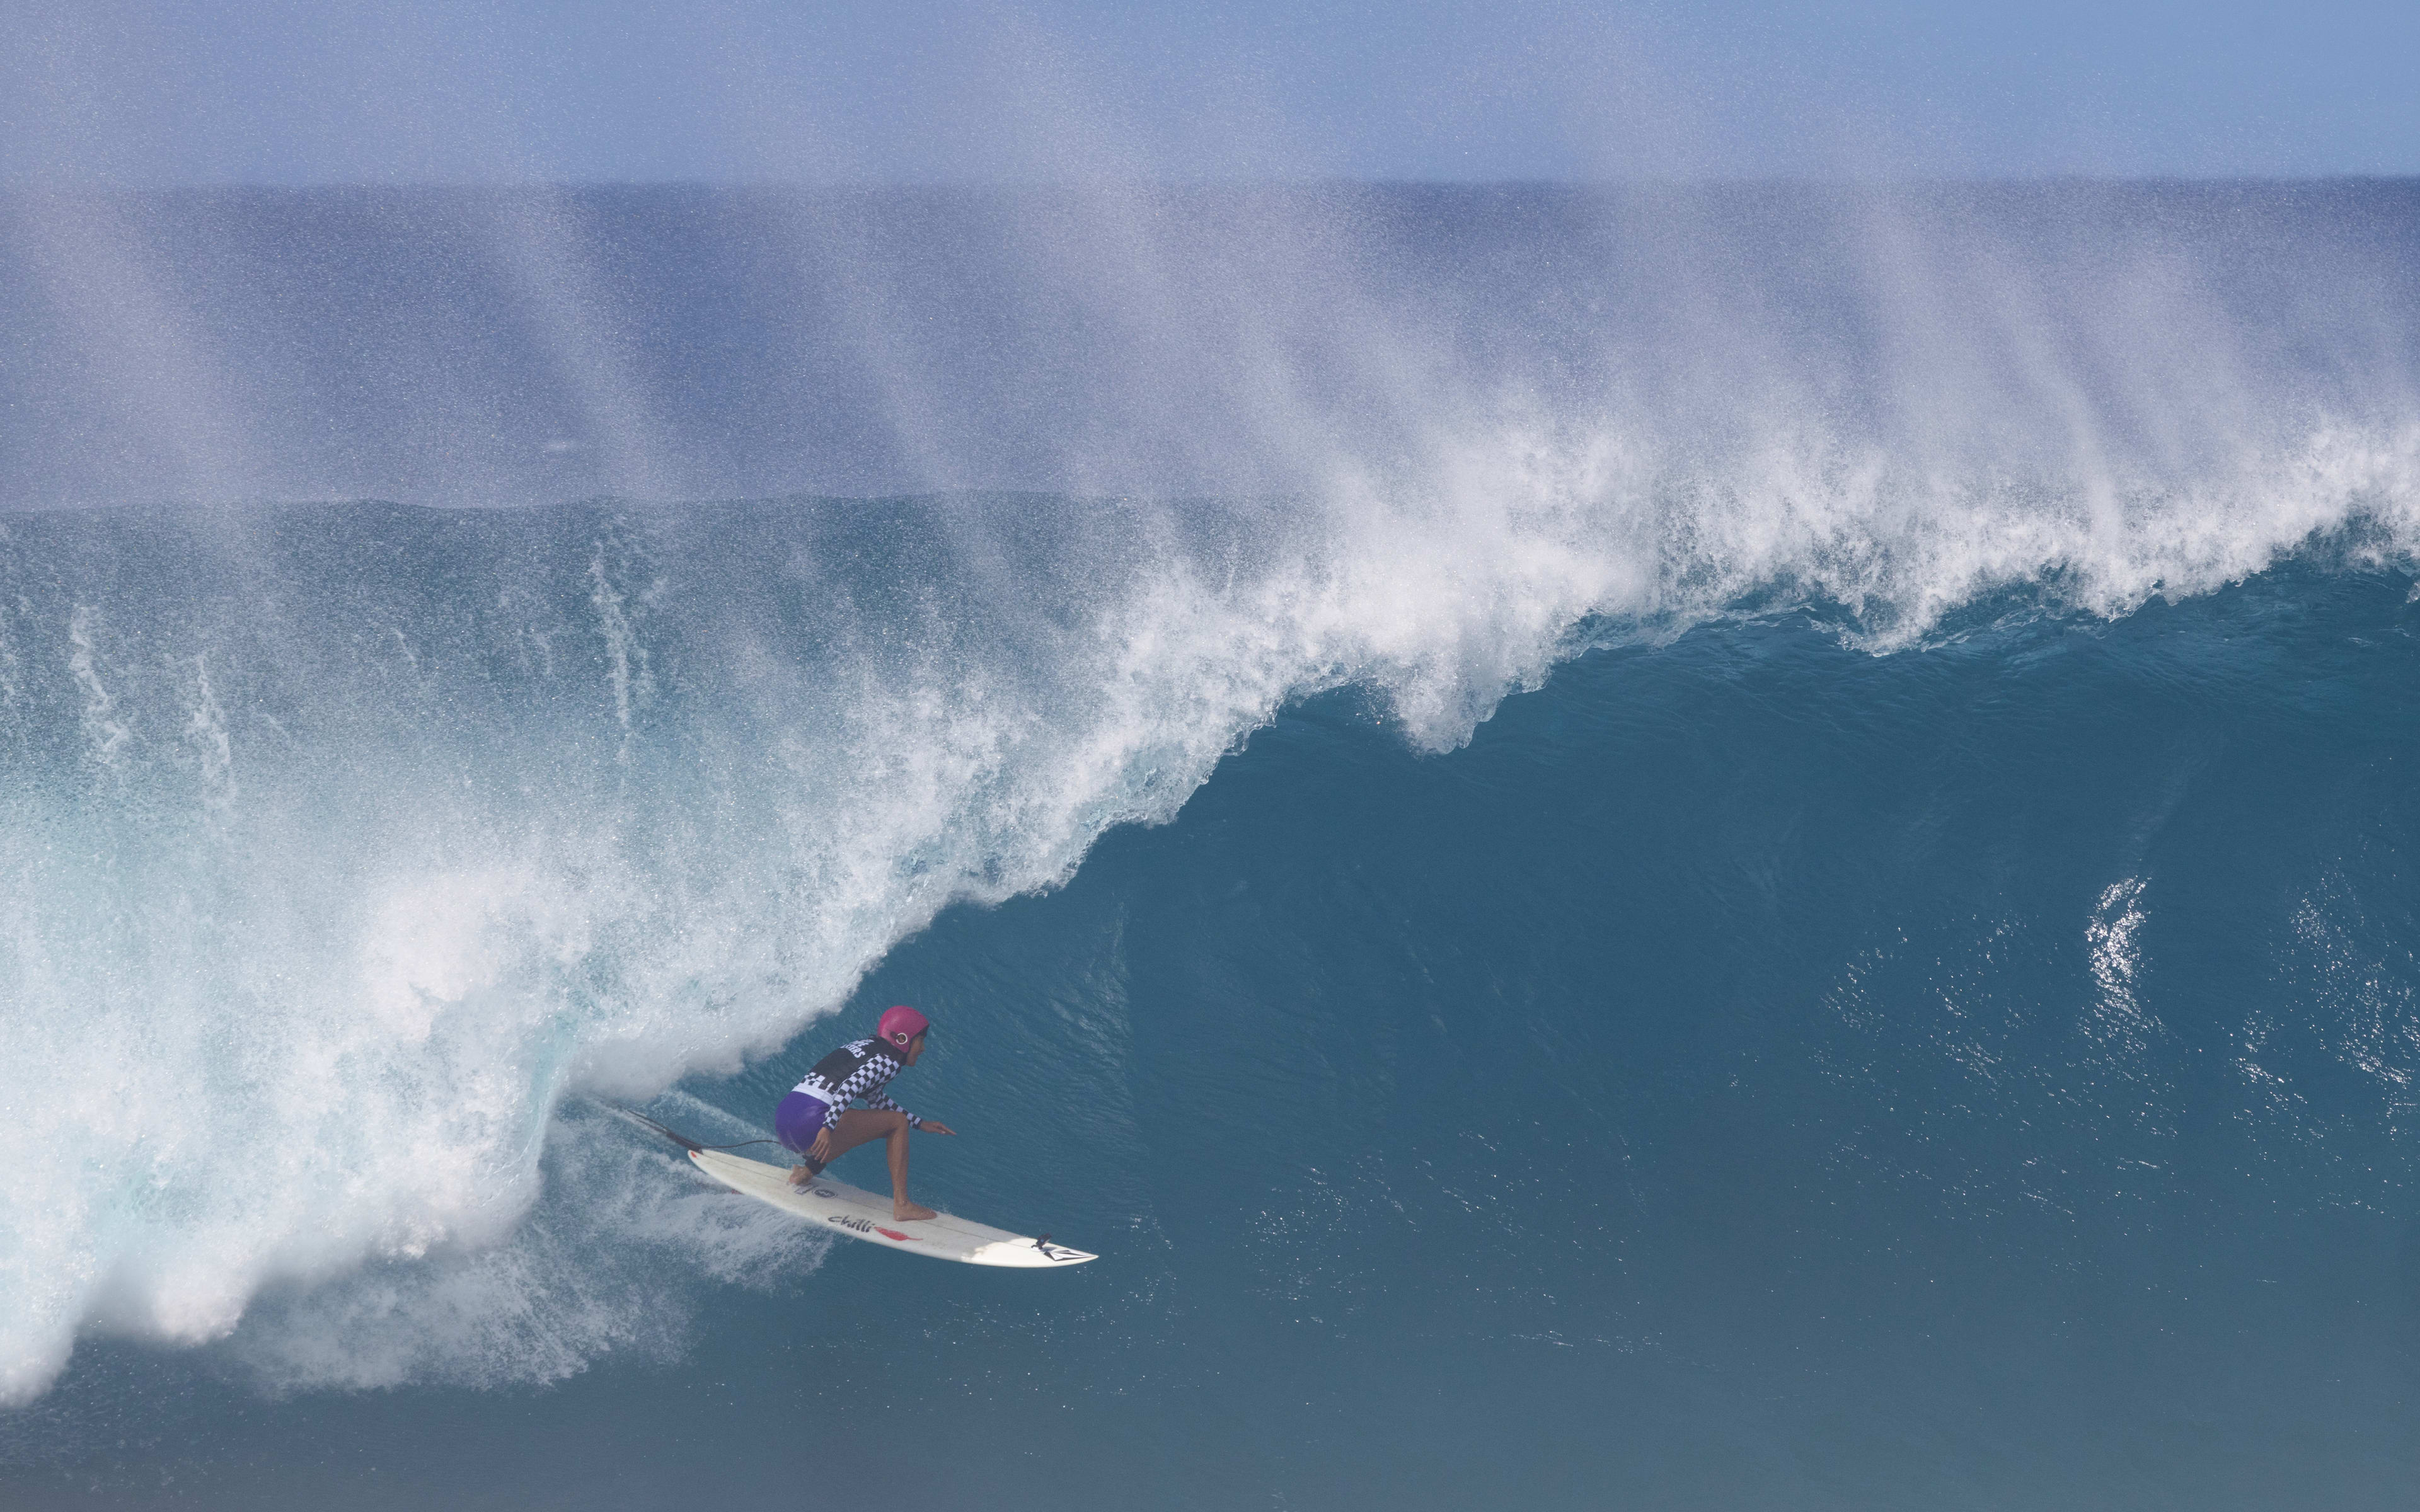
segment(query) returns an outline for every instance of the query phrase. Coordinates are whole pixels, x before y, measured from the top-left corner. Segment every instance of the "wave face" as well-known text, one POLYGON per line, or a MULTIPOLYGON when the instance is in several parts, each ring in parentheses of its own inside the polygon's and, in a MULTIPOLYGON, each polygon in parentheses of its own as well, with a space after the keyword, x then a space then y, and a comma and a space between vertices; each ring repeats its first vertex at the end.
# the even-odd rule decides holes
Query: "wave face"
POLYGON ((662 1381, 754 1383, 674 1412, 695 1445, 774 1437, 804 1412, 862 1438, 902 1412, 946 1433, 919 1495, 1115 1503, 1151 1444, 1200 1496, 1388 1504, 1643 1496, 1926 1504, 1977 1484, 2022 1500, 2184 1465, 2213 1432, 2345 1490, 2401 1483, 2403 1094, 2413 1070, 2409 579, 2420 531, 2409 190, 2405 188, 923 196, 324 194, 9 202, 12 487, 120 505, 0 515, 0 1379, 17 1486, 188 1468, 235 1504, 382 1461, 430 1495, 473 1484, 439 1443, 463 1389, 551 1386, 477 1473, 527 1491, 576 1461, 754 1497, 803 1462, 652 1457, 662 1381), (614 1097, 736 1141, 845 1024, 890 999, 932 1007, 948 1047, 901 1092, 971 1132, 919 1146, 937 1198, 1107 1253, 1047 1297, 846 1253, 707 1191, 595 1111, 614 1097), (933 492, 698 504, 675 496, 856 484, 933 492), (1505 1448, 1489 1483, 1436 1447, 1466 1434, 1505 1448), (1097 1468, 1046 1485, 1026 1456, 1097 1468), (263 503, 310 490, 399 502, 263 503))

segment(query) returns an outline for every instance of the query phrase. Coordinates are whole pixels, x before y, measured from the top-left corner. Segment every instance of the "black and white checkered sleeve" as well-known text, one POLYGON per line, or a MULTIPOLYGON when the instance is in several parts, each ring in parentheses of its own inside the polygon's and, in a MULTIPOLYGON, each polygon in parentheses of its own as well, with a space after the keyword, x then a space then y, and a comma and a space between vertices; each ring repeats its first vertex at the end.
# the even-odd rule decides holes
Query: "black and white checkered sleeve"
POLYGON ((902 1113, 910 1128, 921 1128, 921 1119, 902 1107, 878 1089, 867 1091, 862 1098, 868 1106, 877 1109, 902 1113))
POLYGON ((836 1125, 839 1113, 852 1098, 860 1098, 871 1108, 903 1113, 911 1128, 921 1127, 921 1120, 887 1097, 880 1089, 902 1068, 898 1062, 886 1056, 876 1055, 868 1059, 837 1088, 831 1121, 836 1125))
POLYGON ((840 1115, 854 1098, 864 1096, 870 1103, 879 1088, 888 1078, 880 1058, 868 1060, 850 1075, 835 1089, 829 1121, 836 1128, 840 1115))

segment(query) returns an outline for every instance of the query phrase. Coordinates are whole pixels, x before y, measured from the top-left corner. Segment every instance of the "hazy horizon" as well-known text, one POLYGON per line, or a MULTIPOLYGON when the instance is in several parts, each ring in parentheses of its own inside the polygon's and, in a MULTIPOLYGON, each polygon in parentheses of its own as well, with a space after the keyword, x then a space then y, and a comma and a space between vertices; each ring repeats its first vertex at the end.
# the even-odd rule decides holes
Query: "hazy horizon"
POLYGON ((2282 15, 2247 4, 2186 12, 2159 4, 1983 13, 1947 5, 1428 5, 1373 16, 1348 5, 1229 7, 1216 13, 1078 3, 928 3, 860 12, 728 0, 661 15, 638 6, 440 5, 386 12, 268 4, 196 12, 163 4, 69 5, 34 0, 0 66, 0 182, 123 185, 769 181, 824 184, 1114 179, 1592 182, 1610 178, 2400 177, 2420 170, 2420 99, 2399 60, 2420 54, 2420 10, 2339 4, 2282 15))

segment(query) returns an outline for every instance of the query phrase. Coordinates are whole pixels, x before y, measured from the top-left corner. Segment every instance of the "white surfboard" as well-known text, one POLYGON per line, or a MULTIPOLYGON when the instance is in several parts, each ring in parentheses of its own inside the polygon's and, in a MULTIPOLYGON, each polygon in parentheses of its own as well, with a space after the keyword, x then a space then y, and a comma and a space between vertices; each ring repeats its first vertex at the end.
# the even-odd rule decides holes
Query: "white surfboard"
POLYGON ((1044 1268, 1085 1263, 1098 1257, 1040 1239, 1017 1235, 943 1213, 927 1220, 902 1221, 892 1217, 892 1200, 822 1177, 803 1190, 791 1188, 785 1168, 716 1150, 691 1150, 689 1157, 702 1171, 728 1187, 840 1234, 908 1253, 975 1265, 1025 1268, 1044 1268))

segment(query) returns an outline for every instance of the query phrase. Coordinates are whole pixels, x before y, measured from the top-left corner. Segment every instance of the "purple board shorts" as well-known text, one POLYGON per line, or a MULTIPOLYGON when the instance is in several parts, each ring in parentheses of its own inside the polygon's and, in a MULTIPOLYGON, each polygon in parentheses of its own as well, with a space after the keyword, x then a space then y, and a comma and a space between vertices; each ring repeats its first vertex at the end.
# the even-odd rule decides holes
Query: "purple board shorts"
POLYGON ((786 1095, 777 1106, 774 1124, 777 1138, 786 1148, 803 1157, 829 1119, 830 1103, 811 1094, 794 1090, 786 1095))

